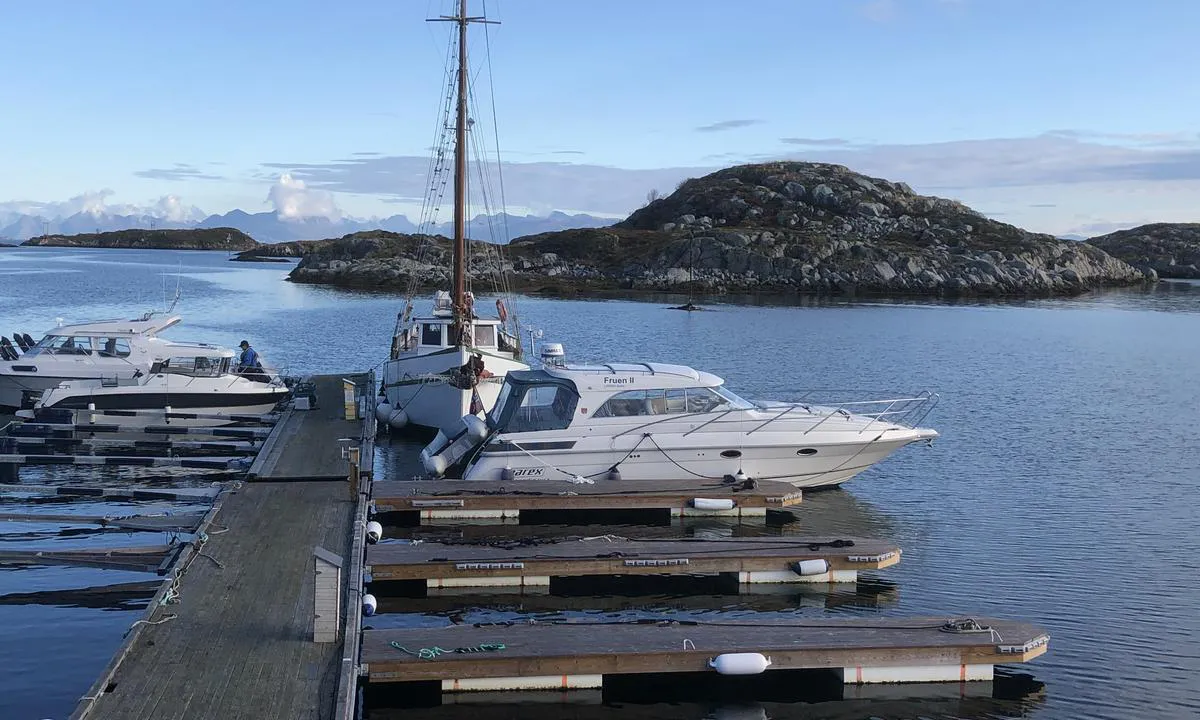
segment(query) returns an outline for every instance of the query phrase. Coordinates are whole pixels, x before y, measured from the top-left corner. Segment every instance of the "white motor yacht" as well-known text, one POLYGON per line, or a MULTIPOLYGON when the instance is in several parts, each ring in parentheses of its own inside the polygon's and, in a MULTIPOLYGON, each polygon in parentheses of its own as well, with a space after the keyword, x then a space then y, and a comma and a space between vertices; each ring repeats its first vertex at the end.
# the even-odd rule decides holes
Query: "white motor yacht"
POLYGON ((132 379, 138 371, 144 374, 149 371, 154 362, 166 359, 182 344, 158 337, 159 333, 181 322, 180 316, 160 316, 150 313, 139 318, 130 320, 108 320, 61 325, 48 332, 35 344, 28 335, 13 335, 18 344, 6 343, 4 357, 0 361, 0 414, 11 414, 22 408, 31 409, 41 393, 65 381, 92 379, 132 379))
MULTIPOLYGON (((18 416, 50 422, 88 422, 95 411, 172 411, 193 413, 203 417, 173 420, 172 424, 203 426, 228 424, 235 420, 221 417, 231 415, 259 415, 267 413, 288 396, 289 389, 273 370, 255 369, 241 373, 235 372, 235 354, 227 349, 209 345, 175 343, 172 348, 174 354, 133 377, 71 380, 43 392, 33 408, 19 411, 18 416)), ((133 426, 162 423, 162 417, 152 413, 134 413, 121 419, 120 424, 133 426)))
MULTIPOLYGON (((412 277, 405 309, 398 316, 389 357, 383 365, 381 392, 384 400, 376 407, 377 419, 395 428, 412 426, 449 433, 459 425, 461 416, 485 411, 494 404, 507 371, 529 369, 523 362, 518 323, 510 297, 495 299, 496 316, 485 317, 475 305, 475 297, 468 287, 467 260, 468 152, 487 140, 485 135, 467 136, 474 120, 469 118, 468 99, 467 27, 485 19, 467 14, 467 0, 459 0, 457 15, 438 18, 456 25, 451 42, 457 60, 455 73, 448 74, 447 94, 456 101, 444 104, 447 115, 439 126, 446 128, 435 148, 421 228, 435 216, 442 192, 453 174, 454 233, 450 291, 437 291, 430 314, 414 316, 412 299, 422 280, 412 277)), ((496 257, 497 277, 493 278, 496 292, 505 295, 503 248, 498 244, 480 243, 485 254, 496 257)), ((477 174, 482 176, 482 157, 478 158, 477 174)))
POLYGON ((594 366, 549 365, 537 370, 509 371, 498 400, 485 419, 467 414, 453 437, 440 433, 421 455, 424 466, 432 475, 509 482, 526 478, 587 482, 608 479, 651 480, 706 479, 783 481, 804 488, 840 485, 908 444, 938 438, 937 431, 917 426, 938 400, 932 393, 827 406, 793 403, 753 403, 726 389, 720 377, 684 366, 653 363, 614 363, 594 366))

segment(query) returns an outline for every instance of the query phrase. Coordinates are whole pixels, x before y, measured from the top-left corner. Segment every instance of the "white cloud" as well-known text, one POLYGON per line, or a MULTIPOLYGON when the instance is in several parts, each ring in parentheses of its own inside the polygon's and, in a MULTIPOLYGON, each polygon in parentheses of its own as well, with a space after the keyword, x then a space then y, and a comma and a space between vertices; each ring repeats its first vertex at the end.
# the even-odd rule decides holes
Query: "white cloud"
POLYGON ((280 220, 298 220, 317 217, 338 220, 342 215, 337 206, 332 193, 321 189, 309 188, 303 180, 293 177, 291 173, 286 172, 281 174, 277 182, 273 184, 268 193, 268 202, 272 204, 280 220))
POLYGON ((185 205, 177 195, 164 195, 150 209, 152 215, 173 222, 185 223, 190 222, 197 222, 205 218, 205 214, 195 206, 185 205))
POLYGON ((197 207, 184 204, 178 196, 167 195, 152 203, 143 205, 125 203, 110 205, 106 201, 116 193, 112 189, 105 188, 95 191, 87 191, 63 201, 18 201, 0 202, 0 221, 11 221, 20 216, 29 216, 51 221, 60 220, 80 213, 94 216, 117 215, 147 216, 177 222, 203 219, 204 213, 197 207))

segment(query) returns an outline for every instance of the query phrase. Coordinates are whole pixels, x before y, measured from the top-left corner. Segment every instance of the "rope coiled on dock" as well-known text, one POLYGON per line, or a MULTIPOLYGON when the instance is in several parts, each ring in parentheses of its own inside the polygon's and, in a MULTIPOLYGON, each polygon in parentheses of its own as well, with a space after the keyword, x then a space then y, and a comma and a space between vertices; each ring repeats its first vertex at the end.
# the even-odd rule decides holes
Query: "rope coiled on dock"
POLYGON ((503 651, 507 646, 502 643, 485 643, 477 645, 446 649, 436 646, 429 648, 421 648, 416 651, 410 650, 393 640, 390 644, 393 648, 423 660, 432 660, 443 654, 471 654, 503 651))

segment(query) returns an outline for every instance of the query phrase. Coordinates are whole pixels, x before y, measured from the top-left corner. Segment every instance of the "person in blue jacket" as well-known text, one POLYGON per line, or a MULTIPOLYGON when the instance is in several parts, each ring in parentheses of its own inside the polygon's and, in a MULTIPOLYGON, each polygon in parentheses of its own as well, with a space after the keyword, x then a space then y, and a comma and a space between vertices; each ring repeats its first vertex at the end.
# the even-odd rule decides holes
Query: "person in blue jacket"
POLYGON ((258 353, 252 348, 247 340, 242 340, 239 345, 241 352, 237 368, 237 372, 244 375, 257 376, 262 374, 262 365, 258 353))

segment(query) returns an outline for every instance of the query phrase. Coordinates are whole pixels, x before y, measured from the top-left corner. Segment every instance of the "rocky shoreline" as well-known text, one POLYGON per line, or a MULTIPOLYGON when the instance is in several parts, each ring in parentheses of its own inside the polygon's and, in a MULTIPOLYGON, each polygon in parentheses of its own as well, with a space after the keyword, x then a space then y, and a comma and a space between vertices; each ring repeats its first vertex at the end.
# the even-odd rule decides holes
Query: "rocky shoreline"
POLYGON ((151 230, 136 229, 72 235, 45 235, 32 238, 20 244, 24 246, 130 249, 149 249, 243 251, 258 247, 259 243, 238 229, 223 228, 151 230))
POLYGON ((1162 278, 1185 279, 1200 279, 1200 223, 1158 223, 1145 225, 1089 239, 1087 243, 1101 249, 1135 267, 1147 272, 1152 271, 1162 278))
MULTIPOLYGON (((1157 279, 1153 267, 1136 268, 1096 246, 1031 232, 987 218, 959 202, 915 194, 907 185, 864 176, 837 165, 789 162, 734 167, 683 183, 672 195, 655 200, 612 227, 561 231, 519 238, 502 247, 472 242, 470 274, 480 282, 505 270, 515 291, 587 294, 607 291, 801 294, 953 297, 1072 296, 1095 288, 1132 285, 1157 279)), ((289 276, 292 281, 371 290, 403 290, 413 283, 422 289, 448 286, 450 243, 445 238, 370 231, 312 245, 289 276)))

